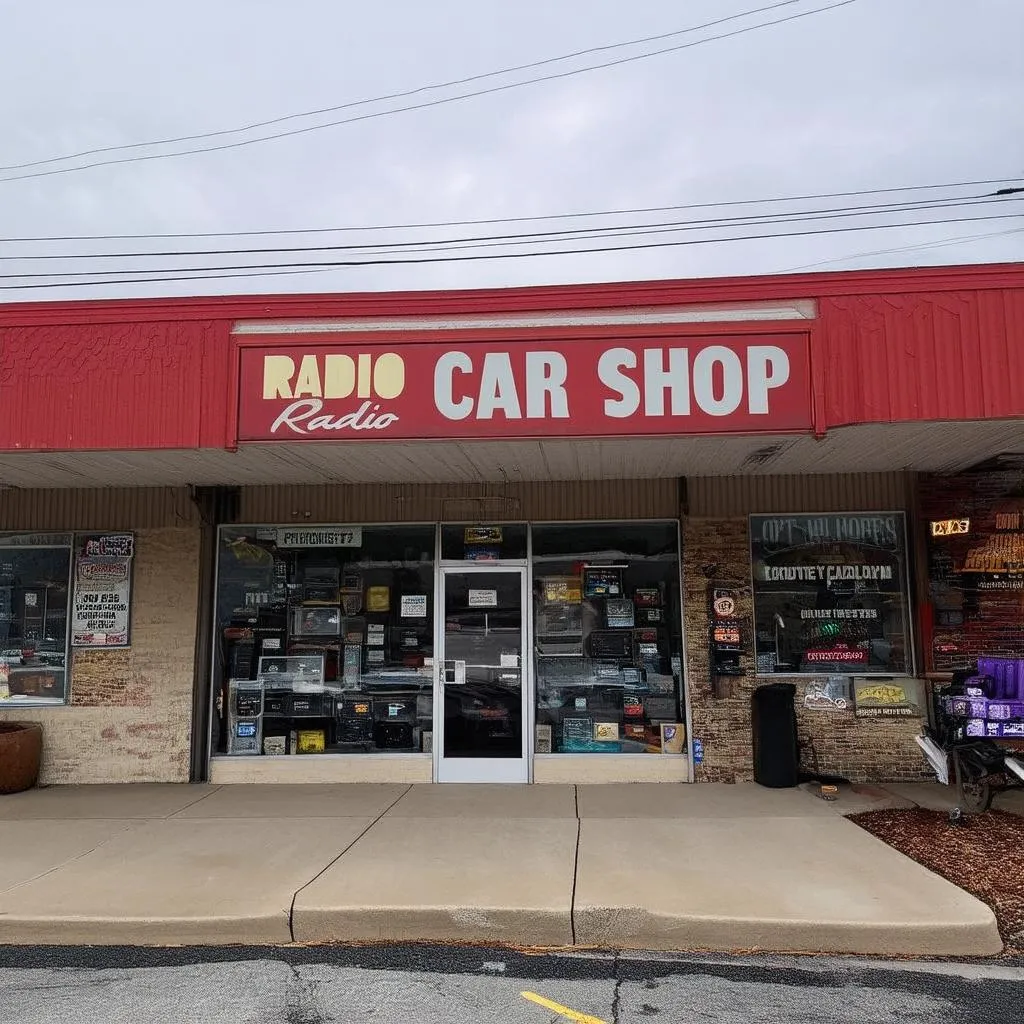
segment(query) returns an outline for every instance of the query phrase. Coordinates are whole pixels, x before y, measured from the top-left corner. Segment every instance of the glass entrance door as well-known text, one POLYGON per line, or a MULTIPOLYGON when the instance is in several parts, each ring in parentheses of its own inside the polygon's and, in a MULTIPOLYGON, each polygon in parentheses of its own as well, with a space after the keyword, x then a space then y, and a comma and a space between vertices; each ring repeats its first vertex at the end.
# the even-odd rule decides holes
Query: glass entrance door
POLYGON ((442 782, 528 782, 527 737, 525 610, 527 604, 525 568, 482 567, 444 568, 441 575, 443 622, 438 658, 440 667, 435 706, 437 746, 437 781, 442 782))

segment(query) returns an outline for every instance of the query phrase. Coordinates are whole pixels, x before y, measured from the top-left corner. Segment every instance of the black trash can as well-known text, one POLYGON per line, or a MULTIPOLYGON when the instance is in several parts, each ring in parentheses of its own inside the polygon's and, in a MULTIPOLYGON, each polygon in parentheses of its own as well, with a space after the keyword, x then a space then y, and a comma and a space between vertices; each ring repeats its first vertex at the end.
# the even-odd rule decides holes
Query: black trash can
POLYGON ((799 780, 799 748, 795 707, 795 685, 787 683, 773 683, 757 687, 752 696, 752 730, 754 779, 760 785, 772 788, 797 787, 799 780))

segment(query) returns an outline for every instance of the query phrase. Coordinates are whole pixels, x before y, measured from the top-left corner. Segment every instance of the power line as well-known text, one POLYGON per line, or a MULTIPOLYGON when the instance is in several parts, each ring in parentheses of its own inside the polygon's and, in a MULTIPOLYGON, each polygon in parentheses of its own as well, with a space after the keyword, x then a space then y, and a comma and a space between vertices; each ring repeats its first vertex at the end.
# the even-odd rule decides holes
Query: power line
MULTIPOLYGON (((64 241, 119 241, 126 240, 243 237, 410 230, 430 228, 476 226, 648 214, 688 210, 791 203, 823 199, 855 198, 864 196, 998 185, 1021 180, 1013 177, 925 185, 916 185, 852 191, 674 205, 525 216, 352 226, 227 231, 43 236, 31 236, 0 238, 0 243, 30 243, 64 241)), ((988 194, 995 197, 999 191, 988 194)))
MULTIPOLYGON (((116 259, 147 259, 164 257, 229 256, 329 252, 350 252, 364 255, 448 251, 469 248, 486 248, 589 240, 695 230, 715 230, 726 227, 754 227, 808 222, 819 220, 936 211, 945 209, 988 205, 1003 203, 1005 199, 980 196, 949 200, 933 200, 801 211, 791 214, 777 213, 697 220, 685 220, 640 224, 614 225, 541 232, 402 241, 390 243, 374 242, 344 245, 301 246, 115 253, 6 255, 0 256, 0 261, 102 260, 116 259)), ((98 274, 123 272, 116 270, 90 272, 98 274)))
POLYGON ((979 240, 1022 233, 1024 228, 1012 228, 1005 230, 980 233, 964 236, 952 236, 941 239, 910 245, 845 255, 785 269, 778 273, 793 273, 856 259, 959 245, 979 240))
MULTIPOLYGON (((174 275, 157 277, 152 276, 95 281, 62 281, 21 285, 0 285, 0 290, 14 291, 26 289, 87 287, 218 279, 222 277, 276 276, 280 274, 301 272, 300 268, 314 272, 331 269, 376 266, 431 264, 488 260, 631 251, 738 241, 748 241, 789 237, 799 237, 920 226, 926 224, 949 224, 1020 218, 1023 214, 994 214, 985 216, 867 225, 856 225, 791 232, 774 232, 699 239, 686 239, 612 246, 510 253, 492 253, 414 258, 367 259, 346 261, 322 261, 305 264, 270 264, 242 265, 238 267, 176 268, 169 270, 135 271, 139 273, 174 275), (236 269, 258 272, 237 274, 220 272, 236 269)), ((26 275, 0 275, 0 279, 8 280, 26 275)), ((57 272, 43 277, 72 275, 57 272)))
POLYGON ((744 12, 701 25, 621 42, 592 47, 541 60, 462 78, 322 108, 285 115, 232 128, 144 142, 89 149, 60 156, 10 165, 0 165, 0 171, 17 170, 72 160, 94 155, 188 142, 237 134, 295 120, 396 99, 403 99, 426 92, 465 85, 499 76, 537 68, 591 54, 636 46, 688 34, 742 18, 790 6, 804 0, 783 0, 768 6, 744 12))
POLYGON ((886 213, 916 212, 972 205, 984 205, 1004 201, 990 196, 952 198, 797 211, 790 213, 755 214, 732 217, 618 225, 606 225, 558 230, 391 242, 370 242, 341 245, 279 246, 240 249, 236 248, 175 250, 157 252, 79 253, 0 255, 0 261, 18 261, 152 258, 166 256, 195 256, 342 251, 356 251, 370 249, 403 249, 415 247, 508 241, 510 245, 521 239, 529 241, 553 238, 568 240, 614 232, 651 229, 692 227, 696 229, 733 224, 747 226, 762 223, 780 223, 836 217, 880 215, 886 213))
MULTIPOLYGON (((526 79, 461 94, 327 122, 218 145, 197 147, 168 153, 145 154, 95 161, 70 167, 0 177, 0 183, 63 174, 100 167, 149 161, 232 149, 267 141, 299 135, 330 128, 410 111, 425 109, 480 96, 489 95, 523 87, 527 85, 557 80, 642 60, 724 39, 833 10, 854 3, 858 0, 840 0, 829 5, 693 41, 584 67, 526 79)), ((755 10, 687 30, 692 32, 730 20, 757 13, 755 10)), ((766 11, 783 4, 778 4, 757 10, 766 11)))
MULTIPOLYGON (((621 208, 609 210, 441 221, 356 225, 325 227, 231 231, 108 234, 48 236, 27 236, 0 238, 0 243, 31 243, 65 241, 120 241, 127 240, 244 237, 409 230, 444 227, 477 226, 620 216, 702 209, 791 203, 822 199, 852 198, 865 196, 997 185, 1022 180, 1019 178, 1002 178, 814 194, 634 208, 621 208)), ((1003 189, 985 195, 993 197, 1000 195, 1003 189)))
MULTIPOLYGON (((778 215, 768 218, 724 218, 716 221, 667 223, 649 225, 616 227, 587 234, 564 235, 557 237, 529 236, 520 241, 510 235, 507 240, 453 241, 436 245, 424 242, 388 247, 363 248, 357 256, 459 251, 466 249, 479 249, 579 241, 583 242, 615 238, 669 234, 694 231, 708 231, 740 227, 751 228, 801 224, 824 220, 833 220, 889 214, 927 212, 953 208, 990 205, 992 201, 975 200, 931 206, 911 206, 900 208, 861 211, 827 212, 790 217, 778 215)), ((255 250, 239 250, 240 254, 255 250)), ((323 248, 309 251, 325 251, 323 248)))

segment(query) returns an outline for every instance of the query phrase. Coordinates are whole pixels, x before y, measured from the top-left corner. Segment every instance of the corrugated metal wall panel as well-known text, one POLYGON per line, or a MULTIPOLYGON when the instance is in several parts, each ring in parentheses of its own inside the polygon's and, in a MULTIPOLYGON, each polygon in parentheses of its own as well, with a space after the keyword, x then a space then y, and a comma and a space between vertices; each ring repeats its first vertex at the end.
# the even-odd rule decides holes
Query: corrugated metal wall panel
POLYGON ((1024 366, 1024 356, 1013 331, 1024 310, 1024 296, 1020 289, 1006 289, 870 294, 822 299, 813 355, 825 387, 825 427, 868 422, 1005 419, 1024 416, 1024 399, 1016 383, 1024 366))
POLYGON ((690 478, 688 482, 689 514, 694 517, 729 518, 755 513, 905 510, 910 507, 914 474, 898 473, 864 474, 831 474, 690 478))
POLYGON ((94 489, 14 489, 0 492, 0 531, 128 530, 180 526, 198 526, 198 516, 185 488, 98 488, 94 489))
POLYGON ((227 440, 231 323, 175 321, 151 323, 129 321, 100 328, 83 323, 0 329, 0 380, 5 381, 5 399, 0 405, 0 445, 4 450, 37 451, 181 449, 224 446, 227 440), (61 396, 43 415, 40 407, 40 395, 61 396), (117 401, 102 401, 100 396, 119 396, 117 401))
POLYGON ((675 518, 679 517, 679 491, 676 479, 630 481, 577 481, 560 483, 544 482, 498 484, 396 485, 369 484, 363 485, 254 487, 242 489, 240 522, 260 523, 307 521, 316 522, 426 522, 472 520, 529 520, 675 518))

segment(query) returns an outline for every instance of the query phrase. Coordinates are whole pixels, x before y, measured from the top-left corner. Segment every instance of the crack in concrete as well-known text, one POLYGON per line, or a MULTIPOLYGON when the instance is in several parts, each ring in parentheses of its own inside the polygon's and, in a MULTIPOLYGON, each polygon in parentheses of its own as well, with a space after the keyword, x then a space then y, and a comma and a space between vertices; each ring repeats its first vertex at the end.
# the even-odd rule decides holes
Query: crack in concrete
POLYGON ((390 804, 375 818, 349 843, 317 873, 294 892, 287 913, 290 938, 293 943, 297 941, 295 936, 294 923, 294 914, 297 898, 300 893, 320 877, 336 863, 392 809, 408 794, 413 787, 409 784, 391 804, 390 804))
POLYGON ((194 800, 163 817, 163 820, 171 820, 182 814, 186 810, 191 808, 208 799, 213 795, 223 789, 223 785, 217 785, 212 787, 210 791, 198 797, 194 800))

